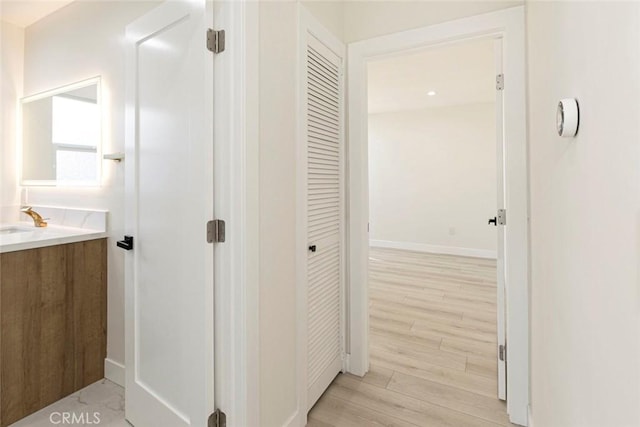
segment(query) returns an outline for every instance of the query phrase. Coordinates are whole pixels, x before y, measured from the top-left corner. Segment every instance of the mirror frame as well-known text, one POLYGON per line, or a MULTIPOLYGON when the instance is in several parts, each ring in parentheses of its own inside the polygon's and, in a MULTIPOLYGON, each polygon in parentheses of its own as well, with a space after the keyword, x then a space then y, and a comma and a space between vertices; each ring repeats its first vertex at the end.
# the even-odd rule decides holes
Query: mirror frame
POLYGON ((104 138, 104 125, 101 86, 101 77, 97 76, 74 83, 58 87, 57 88, 21 98, 19 102, 17 133, 17 164, 18 180, 20 186, 29 187, 57 187, 62 188, 85 187, 100 187, 102 184, 102 154, 104 138), (24 179, 23 172, 23 148, 24 144, 23 135, 23 105, 27 103, 70 91, 90 86, 96 84, 98 113, 99 117, 99 139, 96 152, 97 156, 96 163, 96 181, 62 183, 56 180, 34 180, 24 179))

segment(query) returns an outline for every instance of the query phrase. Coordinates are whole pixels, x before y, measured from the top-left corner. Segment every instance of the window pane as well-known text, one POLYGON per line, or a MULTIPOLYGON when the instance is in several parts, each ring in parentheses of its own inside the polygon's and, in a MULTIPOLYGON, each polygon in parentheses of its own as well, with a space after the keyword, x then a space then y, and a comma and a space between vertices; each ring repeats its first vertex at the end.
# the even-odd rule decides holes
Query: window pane
POLYGON ((56 155, 56 178, 58 181, 77 182, 97 182, 97 152, 57 150, 56 155))
POLYGON ((73 145, 80 145, 84 146, 97 147, 99 139, 99 121, 97 104, 93 101, 61 96, 54 96, 52 108, 52 141, 54 144, 73 145))

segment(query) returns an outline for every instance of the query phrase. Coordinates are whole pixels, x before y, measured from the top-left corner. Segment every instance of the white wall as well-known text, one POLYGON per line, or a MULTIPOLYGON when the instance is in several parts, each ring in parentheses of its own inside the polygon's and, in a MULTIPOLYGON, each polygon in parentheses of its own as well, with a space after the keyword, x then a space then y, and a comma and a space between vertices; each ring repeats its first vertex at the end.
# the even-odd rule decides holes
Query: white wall
POLYGON ((532 2, 527 5, 529 72, 529 131, 531 191, 531 231, 532 269, 531 310, 532 414, 535 427, 627 427, 640 425, 640 279, 640 5, 636 2, 532 2), (555 131, 555 115, 558 99, 575 96, 580 102, 581 122, 577 139, 559 138, 555 131))
POLYGON ((502 0, 486 1, 482 0, 468 1, 449 0, 431 1, 417 1, 395 0, 388 1, 314 0, 302 0, 302 4, 309 9, 312 14, 336 36, 347 43, 429 25, 524 4, 524 0, 502 0))
POLYGON ((259 268, 260 290, 259 294, 260 350, 260 427, 277 427, 285 425, 296 412, 296 297, 295 274, 296 173, 297 101, 296 93, 297 41, 297 5, 293 2, 265 2, 260 4, 259 89, 260 106, 259 121, 259 173, 260 179, 259 268))
POLYGON ((315 18, 319 21, 340 40, 344 40, 344 34, 345 30, 344 21, 344 6, 347 1, 321 0, 302 0, 301 2, 311 13, 315 18))
POLYGON ((13 220, 17 213, 17 206, 19 202, 19 194, 16 179, 16 124, 17 100, 22 97, 23 75, 23 64, 24 30, 12 24, 0 21, 0 56, 1 73, 0 108, 0 198, 0 222, 13 220))
POLYGON ((439 1, 412 1, 396 0, 394 1, 346 1, 344 5, 344 41, 349 42, 362 40, 378 36, 430 25, 519 5, 523 4, 523 0, 471 1, 443 0, 439 1))
MULTIPOLYGON (((96 76, 102 76, 104 120, 103 153, 124 152, 124 78, 125 68, 124 31, 126 25, 154 6, 152 2, 124 2, 98 1, 94 2, 75 2, 26 28, 24 62, 24 95, 26 96, 96 76)), ((124 364, 124 263, 122 251, 115 247, 115 240, 123 235, 124 219, 124 165, 106 160, 103 164, 103 175, 102 186, 98 188, 29 188, 23 201, 28 204, 103 209, 109 210, 108 227, 109 234, 108 257, 108 302, 107 357, 120 364, 124 364)))
POLYGON ((419 250, 423 249, 471 255, 495 256, 497 237, 495 227, 487 225, 487 219, 496 215, 496 158, 495 109, 493 103, 489 103, 374 114, 369 114, 370 235, 373 244, 393 244, 397 247, 419 250))

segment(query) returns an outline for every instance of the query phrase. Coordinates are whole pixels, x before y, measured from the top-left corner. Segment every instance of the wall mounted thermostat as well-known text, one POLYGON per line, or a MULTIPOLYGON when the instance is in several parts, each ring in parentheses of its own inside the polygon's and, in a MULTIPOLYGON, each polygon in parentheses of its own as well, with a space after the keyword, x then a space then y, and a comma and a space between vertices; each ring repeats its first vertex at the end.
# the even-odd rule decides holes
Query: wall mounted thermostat
POLYGON ((579 125, 579 108, 577 100, 572 98, 568 98, 560 100, 557 110, 557 130, 559 135, 563 137, 574 137, 577 133, 579 125))

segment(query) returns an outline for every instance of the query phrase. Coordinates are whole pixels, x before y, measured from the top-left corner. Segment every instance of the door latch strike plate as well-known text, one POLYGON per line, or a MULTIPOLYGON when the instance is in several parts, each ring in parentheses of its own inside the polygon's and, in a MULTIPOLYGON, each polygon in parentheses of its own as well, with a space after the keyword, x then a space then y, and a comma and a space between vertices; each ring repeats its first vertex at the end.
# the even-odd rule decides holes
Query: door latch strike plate
POLYGON ((500 209, 499 208, 497 217, 498 225, 506 225, 507 223, 507 216, 506 209, 500 209))

